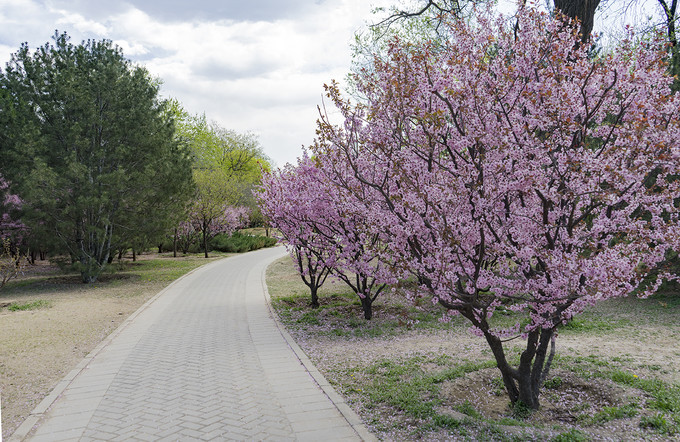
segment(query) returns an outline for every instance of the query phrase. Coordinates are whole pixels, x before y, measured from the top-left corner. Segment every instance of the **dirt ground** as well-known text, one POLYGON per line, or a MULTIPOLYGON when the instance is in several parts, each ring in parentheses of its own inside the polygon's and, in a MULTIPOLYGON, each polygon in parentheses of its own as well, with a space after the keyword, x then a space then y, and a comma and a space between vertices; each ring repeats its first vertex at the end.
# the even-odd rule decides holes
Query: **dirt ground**
MULTIPOLYGON (((406 359, 417 356, 434 357, 441 354, 453 356, 459 361, 475 361, 492 359, 485 341, 462 331, 451 330, 432 333, 411 332, 399 337, 339 340, 333 337, 314 337, 292 331, 297 341, 324 375, 347 397, 357 412, 366 418, 376 411, 363 409, 362 398, 355 388, 344 389, 348 384, 343 373, 352 372, 357 373, 382 360, 406 359)), ((558 339, 557 354, 574 357, 592 357, 600 361, 619 360, 623 370, 635 372, 640 378, 661 379, 672 384, 680 381, 680 330, 675 326, 670 332, 662 333, 659 327, 643 327, 638 329, 591 337, 577 336, 563 336, 558 339)), ((556 390, 544 389, 541 398, 541 410, 533 415, 526 425, 544 428, 578 425, 578 409, 593 414, 605 407, 619 406, 638 400, 639 391, 622 387, 610 381, 597 379, 585 380, 569 371, 553 369, 550 376, 562 378, 562 385, 556 390)), ((467 374, 462 378, 443 383, 441 394, 442 403, 439 412, 462 420, 467 417, 454 411, 456 407, 468 403, 486 419, 498 421, 510 415, 507 395, 498 383, 500 374, 495 367, 467 374)), ((587 430, 594 440, 679 440, 669 436, 659 436, 640 430, 639 416, 634 419, 621 419, 587 430)), ((403 440, 412 438, 407 431, 383 431, 372 427, 382 440, 403 440)), ((381 423, 408 429, 412 422, 394 415, 381 423)), ((451 435, 442 432, 429 434, 423 440, 451 440, 451 435)), ((364 382, 370 382, 370 378, 360 379, 357 374, 352 383, 355 387, 364 382)), ((521 428, 510 427, 502 429, 507 432, 525 430, 521 428)))
MULTIPOLYGON (((470 419, 456 410, 469 405, 481 415, 481 423, 467 426, 468 436, 453 436, 445 430, 417 433, 422 423, 386 406, 367 405, 370 400, 362 390, 362 385, 372 385, 371 368, 386 360, 398 363, 413 358, 432 361, 442 354, 451 357, 451 364, 494 360, 485 340, 471 334, 465 325, 420 330, 407 327, 395 334, 354 336, 345 328, 340 336, 332 329, 343 324, 333 322, 334 307, 321 308, 318 324, 305 320, 306 305, 295 304, 290 313, 294 316, 286 321, 290 332, 319 369, 367 423, 370 429, 383 440, 410 440, 416 438, 424 440, 497 440, 484 433, 491 425, 506 436, 518 435, 521 441, 529 434, 534 434, 533 440, 548 440, 569 428, 583 430, 595 441, 680 440, 680 434, 660 434, 639 428, 643 414, 654 414, 644 406, 651 398, 640 390, 623 386, 605 378, 583 374, 579 370, 622 371, 643 379, 659 379, 670 385, 680 385, 680 305, 671 306, 661 302, 626 298, 604 302, 579 317, 575 327, 562 331, 557 339, 556 355, 563 361, 554 365, 549 378, 560 378, 559 387, 542 389, 541 409, 520 426, 507 426, 498 423, 510 417, 509 401, 497 368, 482 369, 441 385, 439 413, 449 415, 462 422, 470 419), (639 403, 639 412, 633 417, 592 424, 584 421, 609 407, 621 407, 631 403, 639 403)), ((268 270, 268 284, 273 298, 306 294, 305 287, 298 283, 289 263, 278 261, 268 270)), ((389 308, 378 308, 371 327, 390 327, 389 308)), ((333 304, 338 289, 328 283, 320 303, 333 304)), ((445 367, 425 364, 422 369, 437 371, 445 367)), ((387 305, 398 302, 387 297, 375 302, 387 305)), ((516 345, 524 345, 524 341, 518 340, 516 345)))

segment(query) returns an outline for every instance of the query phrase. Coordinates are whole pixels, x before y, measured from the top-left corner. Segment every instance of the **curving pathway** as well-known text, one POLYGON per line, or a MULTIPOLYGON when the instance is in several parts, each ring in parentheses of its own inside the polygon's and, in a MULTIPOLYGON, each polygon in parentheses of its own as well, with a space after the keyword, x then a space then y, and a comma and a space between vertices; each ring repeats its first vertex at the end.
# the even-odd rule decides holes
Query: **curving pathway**
POLYGON ((274 318, 269 305, 263 273, 271 262, 285 255, 285 250, 280 247, 244 254, 207 264, 176 281, 139 309, 77 366, 33 412, 9 440, 57 441, 178 440, 374 440, 359 420, 274 318))

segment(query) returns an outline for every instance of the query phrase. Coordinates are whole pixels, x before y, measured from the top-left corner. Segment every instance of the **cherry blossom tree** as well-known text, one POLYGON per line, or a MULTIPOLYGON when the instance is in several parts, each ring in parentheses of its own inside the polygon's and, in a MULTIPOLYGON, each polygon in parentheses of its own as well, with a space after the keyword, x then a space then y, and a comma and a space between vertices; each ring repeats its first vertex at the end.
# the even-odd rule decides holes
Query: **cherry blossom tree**
POLYGON ((390 261, 389 254, 384 251, 388 242, 384 237, 384 232, 370 229, 367 220, 371 215, 371 207, 367 203, 374 199, 371 189, 361 185, 342 162, 330 163, 326 157, 320 156, 316 162, 306 167, 305 181, 312 184, 308 187, 312 192, 309 202, 313 207, 308 220, 301 220, 312 224, 317 235, 321 236, 326 244, 330 244, 334 253, 331 271, 333 275, 347 284, 359 297, 365 319, 370 320, 373 315, 372 304, 388 285, 397 283, 390 261))
POLYGON ((188 220, 183 221, 175 228, 173 242, 173 253, 176 257, 176 248, 179 247, 183 254, 187 254, 191 246, 199 240, 202 231, 196 229, 193 223, 188 220))
POLYGON ((26 227, 15 215, 16 211, 21 208, 22 202, 18 196, 10 193, 8 183, 0 176, 0 289, 10 280, 18 275, 21 269, 24 259, 20 250, 20 244, 24 241, 27 231, 26 227))
POLYGON ((27 227, 16 217, 16 212, 20 210, 23 203, 19 196, 11 193, 10 192, 8 183, 0 176, 0 237, 10 239, 14 243, 21 242, 27 231, 27 227))
POLYGON ((336 255, 331 244, 326 241, 323 235, 319 235, 313 223, 307 221, 315 217, 312 213, 316 205, 315 198, 318 194, 313 187, 319 184, 306 178, 313 169, 308 157, 304 157, 298 160, 298 167, 288 164, 283 169, 263 174, 262 183, 256 194, 262 212, 281 239, 285 240, 289 252, 304 283, 310 290, 312 307, 319 308, 318 290, 325 282, 335 264, 334 259, 336 255))
MULTIPOLYGON (((271 175, 267 181, 261 199, 263 205, 267 206, 270 219, 283 233, 289 244, 296 244, 302 248, 302 252, 312 256, 312 263, 322 263, 320 269, 325 269, 350 287, 359 297, 365 319, 370 320, 373 314, 372 307, 374 301, 390 282, 396 282, 385 264, 384 257, 381 253, 385 246, 381 233, 369 231, 365 222, 366 213, 363 200, 334 182, 346 183, 356 179, 348 172, 318 164, 304 156, 295 168, 290 167, 278 175, 271 175)), ((310 274, 309 269, 303 270, 310 262, 308 257, 301 260, 301 253, 293 247, 292 251, 304 280, 310 274)), ((310 279, 306 283, 312 289, 310 279)))
POLYGON ((329 95, 343 115, 344 123, 338 128, 323 113, 315 153, 321 163, 346 166, 356 180, 342 187, 358 196, 370 189, 368 228, 383 235, 397 277, 419 281, 412 296, 428 296, 452 315, 462 315, 490 346, 512 403, 538 409, 540 388, 549 371, 558 328, 587 307, 605 299, 627 295, 636 290, 643 297, 656 287, 639 288, 645 277, 678 243, 678 210, 674 200, 679 190, 680 130, 679 100, 672 95, 661 48, 629 40, 616 50, 595 60, 588 56, 589 44, 579 44, 578 27, 527 8, 511 20, 482 11, 471 21, 450 20, 446 42, 402 44, 398 38, 391 41, 388 57, 376 58, 373 67, 353 80, 364 99, 355 105, 344 99, 336 84, 328 87, 329 95), (508 361, 506 341, 520 337, 526 341, 517 366, 508 361), (513 312, 517 322, 513 327, 501 327, 494 312, 513 312))
POLYGON ((201 200, 197 200, 191 210, 189 216, 188 222, 190 226, 180 224, 180 228, 188 235, 196 234, 200 236, 204 251, 205 258, 208 258, 208 245, 211 238, 218 234, 222 233, 231 234, 237 229, 246 225, 248 221, 249 209, 244 207, 235 207, 224 204, 216 205, 211 201, 201 200))

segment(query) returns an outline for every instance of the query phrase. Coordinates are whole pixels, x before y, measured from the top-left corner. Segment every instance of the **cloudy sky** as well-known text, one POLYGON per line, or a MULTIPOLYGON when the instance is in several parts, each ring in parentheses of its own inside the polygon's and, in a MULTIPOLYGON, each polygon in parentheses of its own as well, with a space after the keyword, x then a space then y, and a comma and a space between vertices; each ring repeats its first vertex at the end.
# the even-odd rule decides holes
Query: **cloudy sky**
MULTIPOLYGON (((280 166, 297 159, 303 146, 313 142, 317 109, 323 97, 323 85, 333 79, 342 80, 350 68, 350 47, 354 34, 385 15, 371 15, 372 8, 400 4, 407 0, 19 0, 0 0, 0 67, 4 65, 24 41, 33 49, 49 41, 56 30, 68 32, 75 44, 87 38, 109 39, 121 47, 128 58, 144 65, 152 74, 163 81, 162 94, 179 100, 190 114, 202 114, 225 128, 257 134, 266 153, 280 166)), ((639 0, 626 10, 627 19, 639 22, 659 7, 656 0, 639 0)), ((596 27, 621 27, 621 5, 631 3, 612 0, 602 16, 610 15, 614 20, 596 19, 596 27)), ((507 4, 514 0, 500 0, 507 4)))
POLYGON ((376 18, 370 13, 373 7, 396 4, 397 0, 81 0, 0 0, 0 67, 4 65, 24 41, 33 49, 49 41, 56 30, 68 32, 75 44, 89 38, 111 40, 122 48, 126 57, 145 66, 152 74, 163 81, 162 96, 177 98, 191 114, 202 113, 225 128, 257 134, 265 151, 279 166, 294 161, 301 153, 301 146, 313 142, 317 109, 323 97, 323 85, 333 79, 343 80, 350 66, 350 46, 354 33, 376 18))

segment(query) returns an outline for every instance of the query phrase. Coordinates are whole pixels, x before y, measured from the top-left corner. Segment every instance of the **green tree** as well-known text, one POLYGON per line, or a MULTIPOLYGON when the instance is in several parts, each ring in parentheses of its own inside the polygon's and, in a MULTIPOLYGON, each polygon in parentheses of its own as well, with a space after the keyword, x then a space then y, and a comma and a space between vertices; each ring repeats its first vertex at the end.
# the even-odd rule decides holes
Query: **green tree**
POLYGON ((103 269, 117 241, 122 241, 165 228, 163 220, 176 204, 183 204, 191 190, 191 160, 186 147, 174 138, 175 125, 166 101, 159 99, 159 85, 144 68, 132 65, 109 40, 89 40, 78 45, 71 44, 67 35, 55 33, 53 44, 49 42, 32 53, 24 43, 8 64, 0 80, 0 87, 5 94, 0 111, 1 121, 11 135, 3 138, 2 173, 25 202, 25 221, 33 230, 54 236, 78 265, 84 282, 94 282, 103 269))

